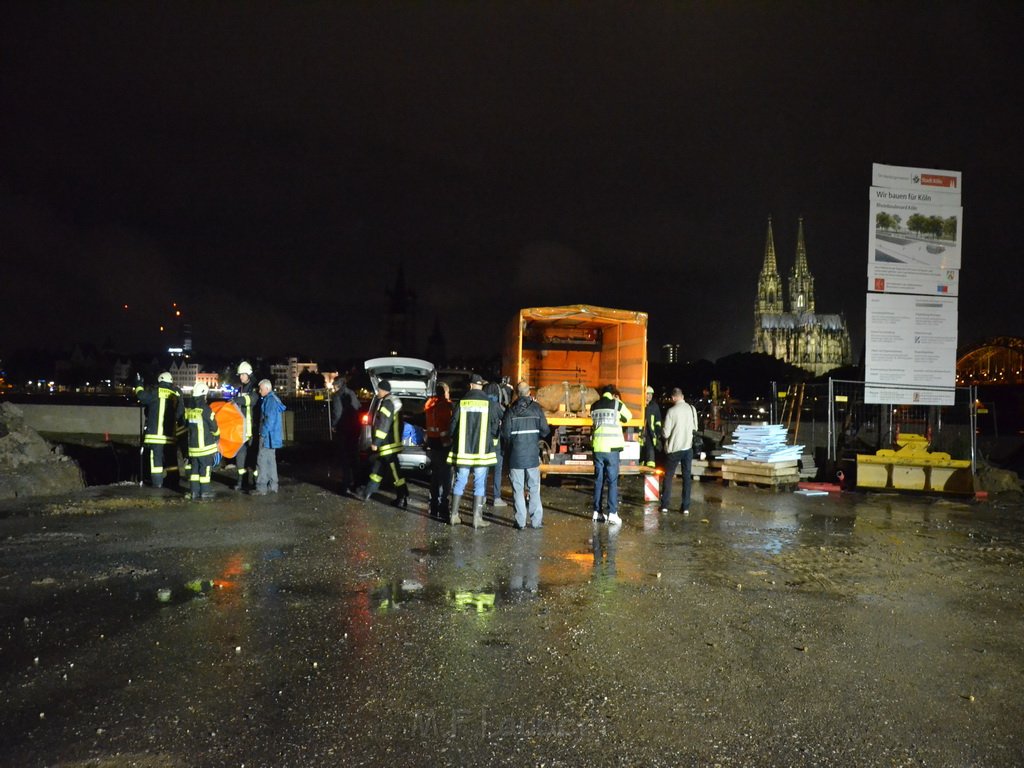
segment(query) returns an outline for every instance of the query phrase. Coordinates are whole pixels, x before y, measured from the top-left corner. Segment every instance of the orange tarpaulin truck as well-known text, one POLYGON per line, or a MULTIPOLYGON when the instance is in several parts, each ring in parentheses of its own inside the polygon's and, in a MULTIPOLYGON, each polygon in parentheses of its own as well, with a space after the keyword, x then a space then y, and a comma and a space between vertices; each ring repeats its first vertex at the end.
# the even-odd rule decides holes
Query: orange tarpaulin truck
POLYGON ((610 384, 617 388, 633 416, 624 427, 626 446, 621 457, 621 472, 628 475, 646 471, 640 464, 639 438, 643 423, 645 392, 647 381, 647 313, 605 308, 587 305, 523 308, 507 328, 502 358, 502 372, 514 387, 518 381, 527 381, 534 389, 534 396, 545 410, 552 434, 541 443, 541 474, 592 474, 590 405, 597 399, 600 388, 610 384))

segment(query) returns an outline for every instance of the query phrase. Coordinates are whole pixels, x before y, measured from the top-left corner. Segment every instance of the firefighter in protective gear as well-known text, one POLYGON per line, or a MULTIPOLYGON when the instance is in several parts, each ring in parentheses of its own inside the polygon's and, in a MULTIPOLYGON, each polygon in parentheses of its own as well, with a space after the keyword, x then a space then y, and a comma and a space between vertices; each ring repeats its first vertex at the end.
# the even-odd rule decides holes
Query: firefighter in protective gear
POLYGON ((659 446, 662 428, 662 414, 659 404, 654 398, 654 388, 649 385, 646 389, 646 401, 644 413, 644 425, 641 435, 642 464, 653 469, 656 464, 656 452, 659 446))
POLYGON ((254 417, 259 399, 259 394, 252 379, 253 369, 250 363, 243 361, 238 366, 236 371, 240 382, 238 393, 232 400, 242 413, 244 420, 243 442, 235 457, 235 463, 237 470, 237 479, 234 489, 238 491, 245 491, 248 477, 252 477, 251 486, 255 488, 255 478, 256 454, 258 450, 258 443, 254 436, 258 436, 258 430, 254 430, 254 417))
POLYGON ((190 474, 191 500, 212 499, 214 495, 210 486, 213 465, 218 451, 219 429, 207 399, 208 385, 198 382, 193 386, 192 395, 185 410, 185 418, 188 428, 189 455, 191 467, 190 474))
POLYGON ((620 455, 625 446, 622 425, 632 418, 630 410, 618 397, 615 388, 609 385, 603 388, 601 398, 591 406, 592 430, 592 446, 594 466, 594 492, 592 520, 601 521, 602 499, 606 479, 608 488, 606 497, 608 512, 608 522, 612 525, 618 525, 622 523, 617 513, 618 505, 618 484, 620 455))
POLYGON ((139 380, 134 389, 134 393, 146 410, 146 421, 143 442, 149 458, 150 480, 152 487, 158 488, 164 485, 166 474, 168 485, 177 485, 178 473, 176 438, 177 425, 182 422, 184 415, 184 407, 180 390, 174 386, 170 372, 163 372, 159 375, 157 387, 144 388, 139 380))
POLYGON ((436 385, 435 395, 427 400, 424 406, 427 448, 429 452, 431 473, 430 496, 430 516, 441 519, 447 508, 451 483, 451 468, 448 462, 451 439, 449 432, 453 414, 453 407, 450 397, 450 390, 447 383, 441 382, 436 385))
POLYGON ((497 456, 495 446, 500 427, 499 405, 482 392, 484 380, 477 374, 472 374, 469 391, 455 406, 450 431, 452 444, 447 461, 458 469, 452 493, 452 502, 449 521, 453 526, 460 523, 459 508, 462 495, 467 485, 470 469, 474 472, 473 490, 474 494, 473 517, 473 528, 483 528, 490 524, 481 517, 486 495, 488 468, 497 464, 497 456))
POLYGON ((398 457, 402 450, 402 419, 400 415, 401 401, 396 397, 391 396, 391 383, 382 379, 377 383, 377 396, 380 401, 375 414, 372 429, 371 449, 373 456, 368 483, 363 496, 363 501, 368 501, 378 489, 383 479, 381 473, 386 465, 389 468, 397 496, 391 505, 402 508, 408 508, 408 488, 399 466, 398 457))

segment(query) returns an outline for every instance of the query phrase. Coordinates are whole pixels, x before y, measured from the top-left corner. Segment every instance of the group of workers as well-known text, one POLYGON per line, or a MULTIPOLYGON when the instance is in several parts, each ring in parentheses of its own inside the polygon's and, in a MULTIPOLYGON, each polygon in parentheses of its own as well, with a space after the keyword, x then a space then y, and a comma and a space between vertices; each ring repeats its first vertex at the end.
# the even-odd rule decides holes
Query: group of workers
MULTIPOLYGON (((542 528, 543 512, 540 496, 539 443, 550 431, 543 409, 531 398, 529 386, 521 382, 515 402, 501 390, 505 384, 488 384, 477 374, 471 374, 468 393, 453 404, 447 383, 438 384, 434 394, 424 405, 425 429, 431 469, 429 510, 432 517, 457 526, 461 521, 461 503, 472 472, 473 480, 472 527, 479 529, 490 525, 483 517, 490 469, 494 468, 493 506, 507 506, 500 496, 502 467, 507 466, 512 486, 516 528, 542 528)), ((408 506, 408 489, 397 457, 402 449, 401 400, 392 395, 390 381, 380 380, 377 384, 378 403, 371 431, 371 462, 369 479, 361 498, 367 502, 379 488, 386 469, 397 493, 393 505, 404 508, 408 506)))
MULTIPOLYGON (((496 384, 487 384, 479 374, 471 375, 468 394, 453 404, 447 384, 441 383, 424 407, 425 427, 431 469, 429 515, 457 526, 461 521, 461 503, 472 472, 473 482, 472 527, 482 528, 490 524, 482 517, 488 490, 488 472, 494 468, 493 506, 505 506, 500 489, 503 462, 507 468, 512 487, 516 529, 542 527, 543 511, 540 489, 540 442, 551 433, 543 408, 530 395, 530 385, 519 382, 515 400, 504 406, 496 384)), ((691 481, 692 436, 697 427, 697 416, 678 388, 672 391, 672 404, 663 420, 651 386, 647 388, 643 435, 643 463, 653 469, 657 455, 664 453, 665 478, 660 499, 661 512, 667 512, 671 501, 671 482, 676 469, 682 466, 683 498, 680 511, 689 514, 691 481)), ((622 523, 618 510, 620 458, 625 446, 623 427, 633 416, 613 386, 606 386, 590 409, 594 478, 592 521, 618 526, 622 523)), ((371 430, 371 464, 369 481, 359 498, 368 502, 378 490, 387 473, 395 489, 394 507, 407 508, 409 492, 398 458, 403 446, 401 399, 392 396, 390 382, 381 379, 377 385, 378 405, 371 430)))
MULTIPOLYGON (((150 485, 180 489, 179 453, 189 480, 187 498, 196 501, 213 499, 212 470, 219 454, 220 429, 209 400, 209 386, 202 382, 196 382, 188 395, 175 385, 171 372, 161 372, 154 386, 144 387, 140 376, 136 377, 134 393, 145 410, 143 449, 148 458, 150 485)), ((286 408, 275 393, 269 380, 264 379, 254 386, 252 365, 244 361, 237 368, 240 385, 232 401, 243 417, 243 441, 235 457, 238 474, 235 490, 261 495, 279 491, 275 450, 283 445, 282 413, 286 408)))
MULTIPOLYGON (((494 468, 492 505, 507 506, 501 498, 502 469, 507 468, 512 488, 516 529, 542 527, 543 515, 540 487, 540 442, 551 433, 544 411, 533 397, 526 381, 518 384, 514 400, 507 384, 487 383, 479 374, 471 374, 468 394, 453 403, 447 383, 440 383, 424 407, 425 431, 431 469, 429 510, 432 517, 457 526, 461 521, 461 502, 473 474, 472 527, 479 529, 490 525, 483 517, 490 469, 494 468)), ((209 401, 207 385, 198 381, 187 396, 174 384, 170 372, 162 372, 155 386, 146 389, 138 379, 134 392, 147 411, 144 440, 152 486, 178 487, 178 453, 183 454, 192 500, 212 499, 211 474, 218 452, 219 428, 209 401)), ((276 449, 283 445, 282 414, 285 408, 266 378, 254 386, 252 365, 243 361, 238 367, 239 386, 232 400, 244 419, 243 442, 235 458, 237 479, 234 490, 260 495, 278 492, 276 449)), ((683 495, 680 511, 689 514, 691 482, 692 436, 698 425, 697 414, 678 388, 672 390, 672 404, 663 417, 652 387, 647 387, 642 439, 641 464, 654 469, 659 453, 664 455, 664 474, 659 505, 663 513, 670 509, 672 479, 677 468, 682 469, 683 495)), ((618 509, 620 458, 625 445, 623 427, 633 416, 613 386, 605 386, 590 409, 594 480, 592 520, 618 527, 622 522, 618 509)), ((368 481, 357 497, 369 502, 387 476, 395 490, 394 507, 408 508, 409 490, 398 459, 403 447, 402 401, 393 395, 390 381, 378 380, 369 444, 370 462, 368 481)), ((344 377, 337 378, 332 403, 332 428, 338 438, 342 492, 355 492, 360 403, 344 377)))

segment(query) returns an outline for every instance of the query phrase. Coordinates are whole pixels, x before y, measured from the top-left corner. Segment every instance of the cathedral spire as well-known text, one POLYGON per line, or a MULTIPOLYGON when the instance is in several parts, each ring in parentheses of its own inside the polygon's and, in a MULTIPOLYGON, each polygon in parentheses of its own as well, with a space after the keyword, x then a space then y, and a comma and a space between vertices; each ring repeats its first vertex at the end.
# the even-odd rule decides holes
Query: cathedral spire
POLYGON ((807 262, 806 249, 804 235, 803 219, 801 215, 798 220, 798 238, 796 252, 795 275, 809 275, 809 270, 807 262))
POLYGON ((790 312, 799 313, 815 313, 814 286, 814 279, 808 267, 804 235, 803 220, 802 215, 798 220, 798 236, 795 262, 789 278, 790 312))
POLYGON ((387 291, 389 306, 385 342, 390 353, 394 355, 414 355, 416 351, 416 292, 407 288, 404 272, 404 265, 400 261, 393 290, 387 291))
POLYGON ((770 314, 780 314, 784 311, 783 306, 783 294, 782 285, 777 266, 771 217, 769 217, 765 248, 764 262, 758 282, 758 298, 755 307, 755 326, 760 327, 762 315, 770 314))
POLYGON ((773 275, 778 275, 777 265, 772 225, 772 219, 769 215, 766 240, 764 261, 761 273, 762 276, 773 275))

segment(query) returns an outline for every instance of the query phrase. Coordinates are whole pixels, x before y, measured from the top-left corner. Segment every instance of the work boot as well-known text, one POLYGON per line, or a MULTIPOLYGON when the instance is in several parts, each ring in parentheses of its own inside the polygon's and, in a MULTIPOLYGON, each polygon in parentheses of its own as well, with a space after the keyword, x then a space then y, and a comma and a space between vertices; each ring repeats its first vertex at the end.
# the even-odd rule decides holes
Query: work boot
POLYGON ((369 481, 365 489, 362 499, 364 502, 371 500, 374 493, 378 490, 379 486, 379 482, 373 481, 369 481))
POLYGON ((461 521, 459 510, 462 497, 461 495, 452 495, 449 523, 453 526, 459 525, 461 521))
POLYGON ((398 491, 396 498, 392 503, 395 508, 408 509, 408 502, 409 494, 406 487, 402 486, 398 491))
POLYGON ((483 528, 488 526, 491 524, 483 519, 482 514, 485 498, 483 497, 474 497, 473 518, 472 526, 476 529, 483 528))

